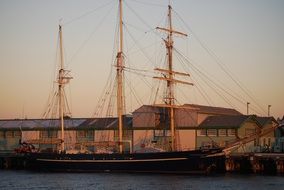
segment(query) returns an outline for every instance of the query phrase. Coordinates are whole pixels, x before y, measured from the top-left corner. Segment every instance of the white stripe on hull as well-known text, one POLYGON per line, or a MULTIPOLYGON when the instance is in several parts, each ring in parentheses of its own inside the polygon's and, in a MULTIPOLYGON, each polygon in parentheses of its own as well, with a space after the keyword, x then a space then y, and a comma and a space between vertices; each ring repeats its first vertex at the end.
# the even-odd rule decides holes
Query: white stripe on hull
POLYGON ((106 162, 110 163, 115 162, 117 163, 122 162, 120 163, 125 162, 150 162, 167 161, 175 161, 182 160, 186 160, 189 158, 167 158, 163 159, 150 159, 128 160, 65 160, 49 159, 37 159, 37 161, 54 162, 68 162, 72 163, 71 162, 75 163, 86 162, 95 162, 99 163, 106 162))

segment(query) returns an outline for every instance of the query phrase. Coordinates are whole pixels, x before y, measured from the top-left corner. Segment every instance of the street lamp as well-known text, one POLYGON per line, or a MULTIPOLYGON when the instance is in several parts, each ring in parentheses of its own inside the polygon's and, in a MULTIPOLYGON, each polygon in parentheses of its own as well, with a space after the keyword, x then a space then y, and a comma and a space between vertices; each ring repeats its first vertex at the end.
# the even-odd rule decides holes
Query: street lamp
POLYGON ((249 115, 249 106, 250 102, 247 102, 247 115, 249 115))
POLYGON ((270 111, 271 105, 268 105, 268 118, 270 115, 270 111))

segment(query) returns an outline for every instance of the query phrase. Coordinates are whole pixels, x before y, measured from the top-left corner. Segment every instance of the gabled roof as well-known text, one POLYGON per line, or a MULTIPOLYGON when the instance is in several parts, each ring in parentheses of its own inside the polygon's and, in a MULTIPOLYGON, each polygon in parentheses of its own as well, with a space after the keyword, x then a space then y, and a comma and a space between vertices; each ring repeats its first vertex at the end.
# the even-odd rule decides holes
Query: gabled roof
MULTIPOLYGON (((12 119, 10 120, 0 120, 0 130, 39 130, 52 129, 59 128, 60 124, 60 121, 57 119, 12 119)), ((76 128, 77 127, 87 119, 81 118, 79 119, 75 118, 65 119, 64 122, 65 128, 68 129, 76 128)))
POLYGON ((238 115, 234 116, 210 116, 205 119, 199 126, 201 128, 210 128, 215 129, 222 128, 226 129, 227 128, 239 128, 245 121, 252 120, 256 122, 259 125, 255 119, 254 116, 241 115, 238 115))
POLYGON ((279 126, 282 127, 284 126, 284 119, 283 119, 279 122, 279 126))
MULTIPOLYGON (((55 129, 59 129, 60 124, 60 120, 56 119, 12 119, 10 120, 0 120, 0 130, 40 130, 55 129)), ((68 130, 75 129, 117 129, 118 123, 118 119, 114 117, 110 118, 79 118, 81 119, 69 118, 64 120, 64 128, 68 130)), ((123 116, 123 125, 125 129, 128 129, 132 128, 132 116, 123 116)))
POLYGON ((166 109, 168 108, 166 108, 160 107, 152 105, 143 105, 141 106, 132 112, 135 114, 136 113, 148 113, 146 112, 153 113, 160 113, 164 111, 166 109))
POLYGON ((234 109, 230 108, 217 107, 201 105, 193 104, 184 104, 184 106, 189 107, 190 107, 197 110, 198 113, 215 114, 218 115, 242 115, 241 113, 234 109))
MULTIPOLYGON (((242 115, 241 113, 234 109, 229 108, 217 107, 207 106, 203 105, 191 104, 185 104, 180 107, 182 109, 187 109, 200 113, 210 114, 221 115, 242 115)), ((152 105, 142 105, 142 106, 135 110, 133 113, 142 113, 149 112, 160 113, 166 109, 168 108, 165 108, 152 105)))
MULTIPOLYGON (((95 129, 99 130, 110 129, 118 129, 118 118, 116 117, 108 117, 104 118, 92 118, 88 119, 84 122, 80 124, 81 125, 76 128, 78 129, 95 129)), ((131 129, 132 127, 132 116, 123 116, 123 128, 126 129, 131 129)))
MULTIPOLYGON (((59 129, 60 124, 60 120, 56 119, 12 119, 10 120, 0 120, 0 130, 38 130, 55 129, 59 129)), ((117 129, 118 123, 118 119, 114 117, 110 118, 86 118, 76 119, 72 118, 66 119, 64 121, 64 125, 65 129, 69 130, 74 129, 117 129)), ((129 129, 132 128, 132 117, 130 116, 124 116, 123 119, 123 125, 125 129, 129 129)))
POLYGON ((272 122, 274 122, 278 124, 278 123, 275 119, 274 117, 261 117, 257 116, 256 119, 261 125, 262 126, 263 126, 272 122))

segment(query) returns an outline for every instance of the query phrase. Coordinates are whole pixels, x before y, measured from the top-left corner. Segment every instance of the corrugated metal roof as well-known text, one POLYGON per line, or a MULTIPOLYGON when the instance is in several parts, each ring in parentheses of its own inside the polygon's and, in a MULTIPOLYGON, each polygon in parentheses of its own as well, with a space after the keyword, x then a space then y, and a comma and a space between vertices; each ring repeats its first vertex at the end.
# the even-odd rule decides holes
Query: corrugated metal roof
MULTIPOLYGON (((56 119, 22 119, 24 120, 19 119, 16 119, 12 120, 0 120, 0 130, 36 130, 55 129, 59 129, 60 124, 60 120, 56 119)), ((65 129, 69 130, 74 129, 117 129, 118 124, 117 119, 117 118, 112 117, 114 118, 83 118, 77 119, 73 118, 65 119, 64 121, 64 125, 65 129)), ((132 128, 132 117, 128 116, 124 116, 124 128, 128 129, 132 128)))
POLYGON ((148 113, 146 112, 153 113, 160 113, 166 110, 167 109, 169 108, 158 107, 160 106, 148 105, 143 105, 137 109, 133 112, 134 114, 137 113, 148 113))
MULTIPOLYGON (((191 109, 199 113, 215 114, 220 115, 242 115, 241 113, 234 109, 229 108, 217 107, 207 106, 203 105, 191 104, 185 104, 179 109, 183 109, 183 107, 186 109, 191 109)), ((164 110, 169 108, 156 107, 158 106, 150 105, 142 105, 142 106, 135 110, 133 113, 141 113, 150 112, 159 113, 164 111, 166 111, 164 110)))
MULTIPOLYGON (((60 124, 60 121, 57 119, 22 119, 24 120, 18 119, 14 119, 16 120, 0 120, 0 130, 10 130, 14 129, 25 130, 41 130, 53 128, 59 128, 60 124)), ((77 127, 85 121, 87 119, 77 119, 74 118, 70 119, 66 119, 64 120, 64 124, 66 129, 76 128, 77 127)))
POLYGON ((257 115, 256 120, 263 126, 266 124, 270 124, 268 123, 274 122, 278 124, 278 122, 274 119, 276 118, 270 117, 258 117, 257 115))
POLYGON ((184 104, 184 106, 189 107, 191 107, 197 110, 197 112, 202 113, 214 114, 225 115, 242 115, 241 113, 236 110, 231 108, 215 107, 202 105, 192 104, 184 104))
POLYGON ((236 128, 240 127, 243 123, 249 119, 252 119, 252 116, 243 115, 240 115, 236 116, 210 116, 205 119, 199 126, 201 128, 236 128))
MULTIPOLYGON (((118 125, 118 119, 115 117, 109 117, 107 118, 92 118, 88 119, 83 123, 79 126, 78 125, 77 129, 85 129, 87 128, 92 129, 99 129, 97 130, 106 129, 117 129, 118 125)), ((131 129, 132 127, 132 116, 124 116, 123 119, 123 125, 125 129, 131 129)))

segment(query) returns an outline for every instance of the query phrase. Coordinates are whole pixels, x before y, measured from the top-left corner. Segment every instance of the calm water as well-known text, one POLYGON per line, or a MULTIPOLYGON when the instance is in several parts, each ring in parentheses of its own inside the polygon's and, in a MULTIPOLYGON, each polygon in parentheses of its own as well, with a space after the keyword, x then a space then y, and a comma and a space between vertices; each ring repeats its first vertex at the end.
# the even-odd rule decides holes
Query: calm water
POLYGON ((247 189, 249 190, 253 189, 262 190, 274 190, 279 189, 283 190, 284 186, 284 176, 271 176, 249 175, 241 175, 231 174, 211 176, 196 176, 174 175, 163 175, 153 174, 149 175, 145 174, 122 174, 100 173, 92 174, 94 173, 82 174, 58 173, 37 173, 25 171, 12 171, 0 170, 0 189, 54 189, 92 189, 101 190, 105 189, 126 190, 134 190, 138 189, 149 190, 162 190, 175 189, 179 190, 186 189, 191 189, 195 190, 202 189, 219 189, 223 190, 236 189, 243 190, 247 189))

